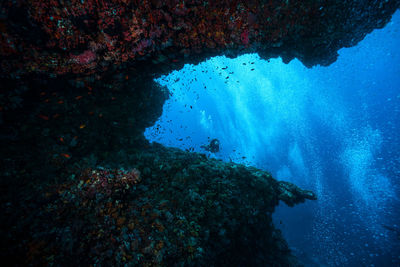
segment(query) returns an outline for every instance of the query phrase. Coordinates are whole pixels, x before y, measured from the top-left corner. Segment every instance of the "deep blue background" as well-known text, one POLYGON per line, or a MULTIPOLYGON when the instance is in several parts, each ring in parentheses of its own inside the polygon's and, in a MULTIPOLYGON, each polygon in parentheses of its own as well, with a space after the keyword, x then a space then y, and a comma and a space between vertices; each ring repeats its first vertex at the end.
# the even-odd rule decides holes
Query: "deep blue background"
POLYGON ((164 107, 164 113, 156 125, 145 132, 150 140, 173 146, 205 153, 212 157, 255 166, 270 171, 276 178, 293 182, 302 187, 314 190, 318 195, 318 201, 310 201, 292 208, 280 205, 274 215, 275 223, 283 232, 295 254, 308 266, 400 266, 400 241, 394 232, 386 229, 383 224, 400 230, 400 15, 398 11, 390 23, 383 29, 374 31, 355 47, 340 50, 338 61, 328 67, 305 68, 297 59, 286 65, 280 59, 262 60, 256 54, 246 55, 233 59, 222 57, 213 58, 197 66, 187 65, 181 70, 159 79, 160 84, 167 85, 172 94, 164 107), (214 155, 202 150, 200 146, 208 143, 208 138, 218 138, 222 145, 221 151, 214 155))

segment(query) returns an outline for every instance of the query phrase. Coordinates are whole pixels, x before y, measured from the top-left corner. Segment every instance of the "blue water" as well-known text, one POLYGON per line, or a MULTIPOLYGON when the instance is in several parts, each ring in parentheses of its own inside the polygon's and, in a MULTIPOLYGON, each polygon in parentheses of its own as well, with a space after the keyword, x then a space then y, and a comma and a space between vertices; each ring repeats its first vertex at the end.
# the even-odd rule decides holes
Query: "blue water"
POLYGON ((293 182, 304 188, 314 190, 318 195, 318 201, 310 201, 292 208, 280 204, 274 215, 275 224, 281 229, 294 253, 307 266, 400 266, 400 239, 395 232, 384 227, 400 230, 400 15, 399 11, 384 29, 375 30, 355 47, 340 50, 338 61, 328 67, 305 68, 297 59, 286 65, 279 59, 261 60, 257 54, 249 54, 233 59, 218 56, 195 66, 189 65, 157 80, 160 84, 168 86, 171 96, 165 105, 163 114, 154 127, 147 129, 146 135, 149 140, 184 149, 205 153, 209 156, 254 166, 270 171, 277 179, 293 182), (199 148, 208 142, 208 138, 219 138, 222 150, 214 155, 199 148))

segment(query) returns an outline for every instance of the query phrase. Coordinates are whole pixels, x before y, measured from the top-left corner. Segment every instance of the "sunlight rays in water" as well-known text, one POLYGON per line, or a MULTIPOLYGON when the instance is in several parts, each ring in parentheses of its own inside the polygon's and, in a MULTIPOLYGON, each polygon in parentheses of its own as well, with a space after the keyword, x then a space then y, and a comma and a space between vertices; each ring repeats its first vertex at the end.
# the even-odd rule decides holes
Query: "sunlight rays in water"
MULTIPOLYGON (((322 255, 330 265, 345 265, 357 258, 357 253, 379 255, 383 250, 358 244, 347 243, 346 239, 360 236, 390 250, 387 235, 383 234, 379 224, 388 214, 388 202, 396 197, 389 179, 375 166, 377 154, 385 137, 383 132, 369 125, 368 106, 356 91, 351 90, 351 81, 344 84, 334 78, 338 63, 333 68, 332 73, 323 68, 307 69, 296 60, 285 66, 279 58, 264 62, 255 53, 232 59, 221 57, 213 58, 197 66, 187 65, 179 72, 175 72, 158 80, 163 85, 168 86, 172 93, 157 127, 163 128, 167 135, 157 135, 153 140, 185 149, 191 146, 198 152, 203 152, 199 146, 207 142, 207 137, 220 139, 222 148, 219 154, 213 155, 226 161, 230 160, 268 170, 279 179, 288 180, 316 192, 320 199, 314 204, 306 202, 306 206, 312 214, 302 222, 313 226, 309 229, 302 229, 297 235, 304 240, 289 239, 295 247, 306 240, 314 245, 307 249, 316 257, 322 255), (189 137, 188 142, 177 142, 176 138, 189 137), (362 248, 355 252, 355 247, 362 248)), ((292 214, 283 213, 289 226, 292 214)), ((155 128, 147 130, 147 136, 152 140, 151 135, 155 128)), ((300 227, 293 224, 294 229, 300 227)))

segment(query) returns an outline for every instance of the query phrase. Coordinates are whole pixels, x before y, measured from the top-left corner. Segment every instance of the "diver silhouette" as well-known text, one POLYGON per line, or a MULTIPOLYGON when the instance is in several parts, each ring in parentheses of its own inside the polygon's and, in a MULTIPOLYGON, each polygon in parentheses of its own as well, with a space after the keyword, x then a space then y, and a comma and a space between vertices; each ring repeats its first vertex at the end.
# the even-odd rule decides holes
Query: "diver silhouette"
POLYGON ((220 143, 218 139, 212 139, 209 144, 205 146, 203 145, 200 147, 207 151, 214 153, 219 152, 219 145, 220 143))

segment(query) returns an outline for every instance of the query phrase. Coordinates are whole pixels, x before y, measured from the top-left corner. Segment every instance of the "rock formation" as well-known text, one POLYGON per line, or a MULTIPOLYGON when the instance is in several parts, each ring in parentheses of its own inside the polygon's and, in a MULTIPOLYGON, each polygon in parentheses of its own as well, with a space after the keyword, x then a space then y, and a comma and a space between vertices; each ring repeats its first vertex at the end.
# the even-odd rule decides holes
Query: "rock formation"
POLYGON ((374 29, 384 27, 400 4, 398 0, 339 1, 259 0, 182 1, 174 0, 15 0, 2 2, 0 6, 0 76, 1 214, 1 255, 17 264, 97 264, 159 266, 170 266, 176 263, 195 266, 210 265, 223 266, 297 265, 289 252, 287 245, 271 222, 271 214, 280 199, 290 206, 316 197, 312 192, 302 190, 290 183, 275 181, 268 173, 239 165, 210 160, 201 155, 148 143, 143 136, 145 128, 151 126, 161 114, 164 101, 168 98, 168 91, 155 83, 154 78, 181 68, 187 63, 195 64, 217 55, 232 57, 255 51, 264 59, 280 56, 286 63, 296 57, 308 67, 330 64, 336 60, 338 49, 355 45, 374 29))

